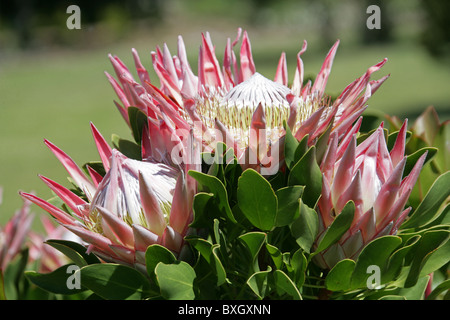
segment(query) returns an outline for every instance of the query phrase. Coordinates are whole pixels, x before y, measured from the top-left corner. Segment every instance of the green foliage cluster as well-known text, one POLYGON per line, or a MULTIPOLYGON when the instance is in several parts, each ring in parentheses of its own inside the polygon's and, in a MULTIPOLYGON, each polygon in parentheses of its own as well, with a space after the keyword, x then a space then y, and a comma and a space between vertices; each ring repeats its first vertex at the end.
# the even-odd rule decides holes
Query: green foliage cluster
MULTIPOLYGON (((113 263, 104 263, 78 243, 51 239, 47 243, 67 256, 73 262, 47 274, 27 270, 22 276, 26 264, 23 259, 5 272, 17 274, 3 286, 7 298, 31 296, 30 290, 53 297, 99 299, 236 300, 286 299, 291 300, 314 299, 448 299, 450 284, 448 277, 450 254, 450 209, 449 202, 450 190, 449 153, 442 141, 448 141, 448 123, 439 124, 434 130, 433 140, 423 140, 423 127, 429 117, 426 112, 408 131, 408 162, 414 163, 424 152, 428 152, 426 165, 433 169, 436 177, 420 198, 412 198, 409 203, 414 209, 397 234, 380 237, 366 245, 357 258, 340 260, 331 270, 323 270, 314 263, 314 257, 335 244, 348 229, 353 221, 355 206, 351 200, 318 240, 319 221, 315 206, 321 194, 322 178, 318 163, 323 155, 329 131, 325 132, 312 147, 307 146, 308 135, 301 142, 294 138, 288 128, 285 139, 285 169, 267 178, 253 169, 243 170, 230 148, 223 145, 216 149, 222 151, 202 156, 215 159, 210 165, 204 164, 202 172, 190 171, 190 176, 198 182, 198 191, 193 200, 194 218, 190 226, 192 231, 185 239, 185 246, 179 257, 160 245, 150 245, 145 252, 146 270, 113 263), (380 279, 375 288, 370 287, 371 265, 379 268, 380 279), (79 277, 80 288, 70 289, 67 283, 69 277, 79 277), (77 267, 74 274, 66 272, 71 264, 77 267), (432 290, 425 295, 426 288, 432 283, 432 290)), ((116 137, 114 145, 128 155, 137 157, 138 144, 116 137)), ((132 130, 137 141, 144 124, 135 110, 131 110, 132 130)), ((391 118, 390 122, 393 132, 385 129, 388 144, 391 148, 399 131, 395 129, 396 120, 391 118)), ((370 134, 370 130, 365 134, 359 134, 359 143, 370 134)))

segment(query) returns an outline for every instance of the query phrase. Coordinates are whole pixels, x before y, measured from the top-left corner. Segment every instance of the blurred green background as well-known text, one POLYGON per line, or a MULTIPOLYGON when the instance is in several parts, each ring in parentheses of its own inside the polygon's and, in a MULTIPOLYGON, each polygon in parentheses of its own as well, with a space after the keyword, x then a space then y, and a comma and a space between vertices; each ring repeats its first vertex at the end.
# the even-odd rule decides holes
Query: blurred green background
MULTIPOLYGON (((450 32, 449 21, 450 1, 442 0, 339 1, 323 0, 238 0, 151 0, 114 1, 8 0, 0 2, 0 184, 3 188, 3 202, 0 206, 0 224, 4 223, 22 204, 18 191, 33 191, 43 198, 49 198, 51 193, 37 175, 41 174, 67 185, 65 170, 43 143, 44 138, 50 140, 69 154, 80 165, 88 161, 99 159, 88 124, 91 120, 107 139, 114 133, 130 138, 129 130, 113 104, 116 97, 103 72, 114 73, 106 54, 117 54, 132 70, 134 66, 130 48, 137 49, 144 64, 151 72, 152 66, 150 52, 165 42, 175 55, 177 35, 183 35, 191 65, 195 71, 202 32, 210 31, 220 62, 227 38, 235 39, 238 26, 248 31, 257 71, 269 78, 273 78, 281 51, 286 52, 291 80, 296 66, 296 56, 304 39, 308 40, 308 51, 302 56, 306 74, 315 77, 331 45, 337 40, 341 40, 327 88, 328 94, 338 94, 352 81, 365 72, 368 67, 387 57, 389 61, 373 78, 380 78, 389 72, 392 76, 369 101, 369 110, 384 112, 413 119, 429 105, 434 105, 442 120, 450 118, 450 32), (77 4, 81 10, 81 30, 69 30, 65 24, 70 15, 65 11, 70 4, 77 4), (381 30, 369 30, 365 24, 370 15, 365 11, 370 4, 377 4, 381 10, 381 30)), ((44 212, 33 205, 33 211, 39 214, 44 212)))

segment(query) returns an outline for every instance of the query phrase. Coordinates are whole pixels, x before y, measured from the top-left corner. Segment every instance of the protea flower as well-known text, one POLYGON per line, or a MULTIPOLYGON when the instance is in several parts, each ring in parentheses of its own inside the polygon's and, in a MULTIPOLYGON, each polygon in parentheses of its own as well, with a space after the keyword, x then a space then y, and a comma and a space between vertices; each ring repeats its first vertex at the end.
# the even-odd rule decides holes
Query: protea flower
POLYGON ((355 203, 354 219, 349 229, 338 242, 325 251, 316 256, 318 264, 324 268, 330 269, 338 262, 345 258, 355 259, 364 246, 374 239, 382 236, 396 234, 399 227, 406 218, 411 208, 404 209, 425 160, 426 154, 422 155, 407 176, 403 178, 406 161, 405 145, 407 121, 405 121, 390 152, 387 147, 382 123, 377 130, 357 146, 356 135, 360 124, 359 120, 346 137, 338 145, 336 133, 331 137, 329 148, 321 166, 323 177, 322 194, 317 206, 319 216, 320 226, 318 240, 350 199, 355 203))
MULTIPOLYGON (((30 201, 24 201, 23 205, 2 228, 0 225, 0 270, 6 271, 5 270, 9 263, 25 248, 28 235, 30 231, 31 224, 34 217, 30 212, 30 201)), ((2 197, 2 190, 0 187, 0 204, 2 197)))
POLYGON ((178 55, 172 56, 167 45, 151 53, 153 66, 161 84, 158 88, 151 80, 136 51, 132 51, 140 83, 135 81, 130 71, 118 57, 109 56, 119 81, 106 74, 121 103, 114 102, 125 119, 129 123, 127 110, 131 106, 137 107, 149 116, 149 137, 152 144, 150 157, 170 163, 173 145, 179 139, 183 140, 192 126, 196 136, 203 142, 202 151, 214 151, 217 142, 223 142, 234 149, 234 153, 244 168, 251 167, 266 175, 276 173, 283 162, 283 138, 285 133, 284 120, 299 141, 308 133, 310 145, 332 124, 332 129, 340 137, 348 130, 365 109, 367 100, 389 76, 376 81, 370 81, 370 76, 384 65, 386 59, 368 69, 366 73, 346 87, 340 96, 332 104, 330 98, 325 95, 325 89, 339 42, 338 40, 330 50, 314 82, 303 83, 304 69, 301 57, 307 47, 306 40, 297 56, 297 64, 292 84, 288 86, 288 74, 285 52, 281 55, 273 82, 256 72, 247 32, 238 29, 237 37, 233 42, 228 38, 222 65, 218 61, 209 33, 203 34, 198 59, 198 72, 196 76, 190 67, 182 37, 178 36, 178 55), (233 49, 243 37, 238 60, 233 49))
POLYGON ((29 234, 29 252, 30 260, 37 262, 36 268, 38 272, 43 273, 51 272, 69 262, 67 257, 57 250, 44 242, 51 239, 70 240, 81 243, 81 240, 72 233, 60 225, 55 225, 52 220, 46 216, 41 216, 41 221, 44 228, 44 233, 31 231, 29 234))
MULTIPOLYGON (((156 244, 163 245, 177 254, 182 249, 184 237, 192 220, 192 199, 196 189, 195 181, 186 172, 191 169, 199 170, 193 165, 176 168, 152 161, 140 161, 128 158, 117 150, 110 148, 96 128, 91 125, 94 136, 106 173, 103 177, 89 167, 90 178, 86 176, 71 158, 54 144, 46 140, 46 144, 61 162, 84 196, 80 196, 58 183, 42 176, 40 177, 66 205, 71 210, 67 212, 40 198, 28 193, 21 193, 21 195, 50 213, 59 223, 78 236, 89 246, 88 251, 96 254, 105 261, 133 265, 139 268, 145 265, 144 253, 149 245, 156 244)), ((194 146, 193 139, 188 139, 184 156, 195 156, 191 153, 199 149, 194 146)), ((199 163, 199 161, 187 161, 183 163, 199 163)))

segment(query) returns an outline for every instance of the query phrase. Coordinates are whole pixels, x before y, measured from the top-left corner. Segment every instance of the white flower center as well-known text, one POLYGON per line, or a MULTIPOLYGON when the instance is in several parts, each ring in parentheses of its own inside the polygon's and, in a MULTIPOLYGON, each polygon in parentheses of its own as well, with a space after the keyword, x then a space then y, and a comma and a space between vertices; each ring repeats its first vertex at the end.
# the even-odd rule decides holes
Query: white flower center
POLYGON ((234 106, 240 109, 247 107, 254 110, 260 103, 264 108, 279 107, 289 108, 289 104, 286 99, 286 97, 291 91, 288 87, 272 81, 268 79, 256 72, 254 75, 247 80, 239 84, 230 90, 223 98, 221 102, 221 106, 226 105, 227 107, 234 106))
POLYGON ((273 141, 281 136, 284 132, 283 121, 287 120, 290 111, 289 104, 286 97, 291 91, 288 87, 272 81, 264 77, 259 73, 255 73, 252 77, 234 87, 226 93, 219 89, 204 91, 202 97, 198 98, 197 105, 197 112, 205 125, 209 128, 214 128, 216 119, 220 121, 228 130, 241 147, 245 148, 248 144, 249 131, 253 115, 259 104, 261 104, 264 110, 266 125, 266 134, 269 141, 273 141))

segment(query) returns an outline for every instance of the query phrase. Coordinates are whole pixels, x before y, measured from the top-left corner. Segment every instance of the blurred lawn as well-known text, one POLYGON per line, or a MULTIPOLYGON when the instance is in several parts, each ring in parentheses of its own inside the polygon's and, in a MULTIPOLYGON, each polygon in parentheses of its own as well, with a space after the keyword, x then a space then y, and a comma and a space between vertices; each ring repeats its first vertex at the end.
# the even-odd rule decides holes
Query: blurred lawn
MULTIPOLYGON (((130 68, 134 68, 130 48, 137 48, 145 65, 152 70, 149 51, 167 41, 172 54, 176 54, 176 34, 167 34, 155 32, 100 48, 83 51, 62 51, 43 54, 25 53, 0 61, 0 185, 4 187, 3 202, 0 208, 0 224, 4 223, 22 203, 17 190, 34 191, 43 198, 51 197, 50 191, 36 175, 41 174, 67 185, 65 178, 67 174, 62 166, 44 144, 42 139, 47 138, 68 153, 80 165, 88 161, 99 159, 88 124, 91 120, 108 140, 113 132, 129 139, 129 131, 112 102, 116 97, 102 71, 113 73, 107 56, 109 52, 119 55, 130 68)), ((408 42, 378 47, 356 47, 350 42, 341 41, 327 89, 330 94, 340 93, 345 86, 366 71, 368 67, 388 57, 389 61, 381 71, 373 77, 378 79, 390 72, 391 77, 369 101, 369 110, 378 110, 403 117, 413 116, 432 104, 437 108, 443 118, 448 118, 450 109, 450 67, 431 59, 422 49, 408 42)), ((257 70, 269 78, 273 78, 280 53, 286 50, 291 80, 294 73, 296 55, 304 38, 310 40, 306 34, 291 34, 280 37, 275 33, 269 34, 249 30, 257 70)), ((236 27, 219 30, 205 28, 186 31, 181 26, 177 31, 183 35, 192 65, 195 70, 201 31, 210 30, 217 54, 221 57, 227 36, 234 39, 236 27)), ((315 48, 313 39, 303 57, 307 76, 317 74, 327 52, 323 47, 315 48)), ((33 205, 33 212, 43 212, 33 205)))

